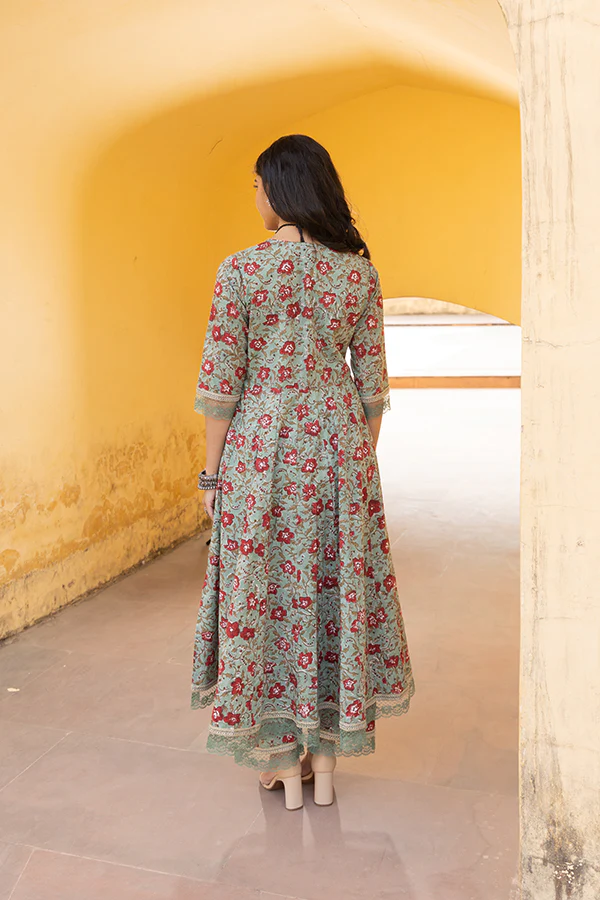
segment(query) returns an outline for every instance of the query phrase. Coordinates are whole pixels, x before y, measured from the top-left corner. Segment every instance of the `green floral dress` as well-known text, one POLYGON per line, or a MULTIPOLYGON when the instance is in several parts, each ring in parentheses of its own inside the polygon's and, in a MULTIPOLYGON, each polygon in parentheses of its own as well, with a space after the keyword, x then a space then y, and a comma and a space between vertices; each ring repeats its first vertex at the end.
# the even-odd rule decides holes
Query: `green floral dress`
POLYGON ((195 638, 191 704, 194 709, 213 704, 206 750, 233 756, 238 763, 265 770, 293 766, 304 749, 335 755, 363 755, 375 750, 375 724, 377 717, 407 712, 414 686, 385 517, 379 468, 367 418, 390 410, 383 324, 383 302, 378 272, 371 262, 356 254, 336 251, 314 243, 271 240, 225 258, 218 269, 196 393, 195 411, 230 421, 220 465, 208 562, 201 594, 195 638))

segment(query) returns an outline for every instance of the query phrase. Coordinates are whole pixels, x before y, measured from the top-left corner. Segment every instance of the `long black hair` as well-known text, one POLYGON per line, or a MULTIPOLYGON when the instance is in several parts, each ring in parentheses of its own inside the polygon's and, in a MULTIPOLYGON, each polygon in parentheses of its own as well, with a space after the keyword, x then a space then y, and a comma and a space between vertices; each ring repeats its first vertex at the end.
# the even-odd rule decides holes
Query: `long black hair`
POLYGON ((302 134, 292 134, 280 137, 260 154, 255 165, 255 173, 260 176, 272 209, 281 218, 299 225, 309 233, 313 239, 332 249, 340 251, 351 251, 370 259, 370 253, 367 245, 356 227, 339 175, 327 150, 313 138, 302 134))

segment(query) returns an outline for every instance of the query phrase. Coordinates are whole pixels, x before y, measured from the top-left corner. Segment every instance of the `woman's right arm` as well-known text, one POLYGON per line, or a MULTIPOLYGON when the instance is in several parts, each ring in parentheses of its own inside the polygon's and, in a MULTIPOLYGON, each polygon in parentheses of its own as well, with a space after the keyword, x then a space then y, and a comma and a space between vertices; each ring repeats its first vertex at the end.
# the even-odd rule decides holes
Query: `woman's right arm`
POLYGON ((391 409, 384 332, 383 297, 378 272, 373 267, 368 300, 355 328, 350 344, 351 367, 354 379, 373 438, 374 446, 377 444, 383 414, 391 409))

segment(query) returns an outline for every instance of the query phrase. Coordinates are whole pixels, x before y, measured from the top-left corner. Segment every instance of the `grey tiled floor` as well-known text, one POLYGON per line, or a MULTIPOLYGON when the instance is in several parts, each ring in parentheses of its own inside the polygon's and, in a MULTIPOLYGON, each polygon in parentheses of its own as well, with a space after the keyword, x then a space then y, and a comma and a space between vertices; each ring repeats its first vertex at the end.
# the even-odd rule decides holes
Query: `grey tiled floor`
POLYGON ((0 647, 0 900, 322 900, 508 900, 516 869, 517 831, 518 599, 518 391, 393 391, 391 414, 385 417, 378 452, 384 483, 386 510, 418 689, 408 716, 382 721, 377 726, 378 753, 367 758, 341 760, 336 775, 336 803, 331 808, 315 808, 308 788, 303 812, 286 812, 281 794, 260 791, 254 773, 203 751, 209 712, 189 709, 192 638, 206 554, 205 535, 189 542, 91 598, 65 610, 0 647))

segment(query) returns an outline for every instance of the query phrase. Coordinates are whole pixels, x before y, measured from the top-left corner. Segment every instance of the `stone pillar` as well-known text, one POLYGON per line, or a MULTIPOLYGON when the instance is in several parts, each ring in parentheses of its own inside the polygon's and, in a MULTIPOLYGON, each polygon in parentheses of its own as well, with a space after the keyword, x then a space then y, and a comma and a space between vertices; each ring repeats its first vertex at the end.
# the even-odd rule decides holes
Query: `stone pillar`
POLYGON ((520 895, 525 900, 598 900, 600 896, 600 0, 500 0, 508 23, 519 71, 523 146, 523 282, 522 609, 520 765, 521 858, 520 895))

